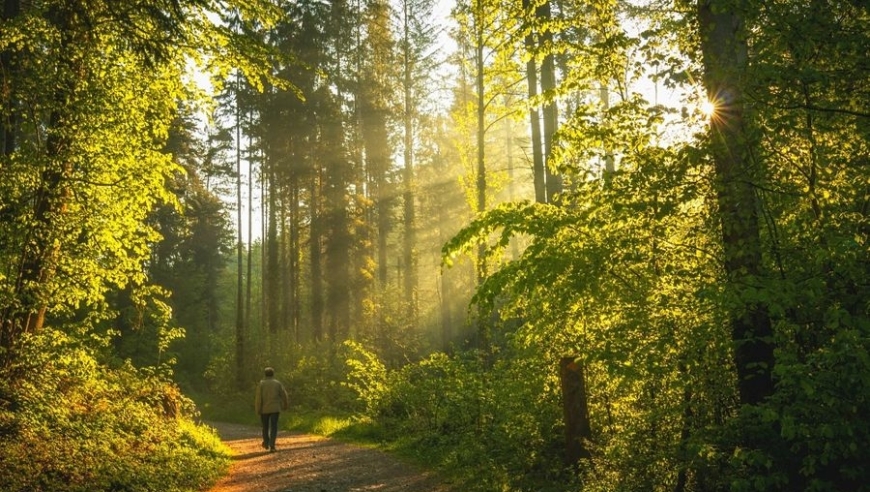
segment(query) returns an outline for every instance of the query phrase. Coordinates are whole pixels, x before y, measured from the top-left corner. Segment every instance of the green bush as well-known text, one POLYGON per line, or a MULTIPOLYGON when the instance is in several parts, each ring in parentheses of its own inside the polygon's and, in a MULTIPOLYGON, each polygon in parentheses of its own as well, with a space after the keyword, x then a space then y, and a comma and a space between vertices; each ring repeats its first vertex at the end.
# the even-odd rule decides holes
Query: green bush
POLYGON ((465 490, 489 491, 496 490, 557 490, 548 485, 557 475, 563 487, 573 479, 564 473, 560 451, 562 442, 558 398, 552 391, 552 369, 528 366, 534 362, 520 357, 505 357, 488 368, 474 352, 452 357, 439 352, 422 361, 388 372, 372 354, 356 343, 348 353, 349 384, 358 394, 373 428, 385 430, 377 435, 388 441, 390 447, 426 463, 449 471, 465 490))
POLYGON ((195 407, 162 372, 154 369, 135 369, 129 362, 113 368, 99 363, 88 345, 93 343, 79 341, 54 330, 27 339, 16 362, 3 369, 0 379, 0 457, 0 490, 9 491, 186 491, 199 490, 224 473, 229 464, 228 451, 212 431, 193 422, 195 407))

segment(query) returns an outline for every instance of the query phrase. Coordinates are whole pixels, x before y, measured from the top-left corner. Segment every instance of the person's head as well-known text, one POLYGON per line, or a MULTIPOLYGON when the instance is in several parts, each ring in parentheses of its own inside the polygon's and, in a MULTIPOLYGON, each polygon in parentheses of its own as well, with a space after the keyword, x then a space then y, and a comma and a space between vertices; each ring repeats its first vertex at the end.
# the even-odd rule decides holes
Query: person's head
POLYGON ((274 369, 271 367, 266 367, 264 371, 266 377, 273 377, 274 375, 274 369))

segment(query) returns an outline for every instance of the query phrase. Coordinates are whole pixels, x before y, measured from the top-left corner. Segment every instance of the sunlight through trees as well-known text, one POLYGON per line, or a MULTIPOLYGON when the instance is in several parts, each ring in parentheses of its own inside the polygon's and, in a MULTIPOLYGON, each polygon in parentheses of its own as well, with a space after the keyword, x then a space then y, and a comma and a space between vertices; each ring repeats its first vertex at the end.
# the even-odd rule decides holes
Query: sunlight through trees
POLYGON ((144 1, 4 0, 0 18, 0 454, 0 488, 15 490, 100 490, 196 489, 218 474, 224 462, 182 391, 204 401, 225 401, 218 413, 249 412, 249 392, 265 365, 276 367, 298 414, 352 414, 353 429, 366 438, 413 449, 433 466, 449 467, 464 490, 628 491, 869 490, 870 342, 868 227, 870 108, 870 12, 860 1, 600 0, 444 0, 144 1), (34 381, 41 363, 49 375, 44 394, 34 381), (75 463, 93 450, 107 465, 75 463), (136 458, 131 464, 110 458, 111 450, 136 458), (114 435, 137 435, 129 446, 114 435), (58 452, 36 442, 61 442, 58 452))

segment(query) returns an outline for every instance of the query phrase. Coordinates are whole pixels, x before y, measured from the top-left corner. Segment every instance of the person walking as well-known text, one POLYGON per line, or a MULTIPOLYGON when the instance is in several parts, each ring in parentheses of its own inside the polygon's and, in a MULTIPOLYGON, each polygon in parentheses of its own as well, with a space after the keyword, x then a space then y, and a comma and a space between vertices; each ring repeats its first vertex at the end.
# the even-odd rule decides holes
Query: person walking
POLYGON ((288 410, 289 402, 288 395, 284 387, 279 381, 274 378, 274 369, 270 367, 266 367, 264 371, 266 377, 259 382, 255 398, 255 410, 261 416, 263 441, 262 446, 272 452, 277 451, 275 447, 278 429, 278 422, 279 412, 288 410))

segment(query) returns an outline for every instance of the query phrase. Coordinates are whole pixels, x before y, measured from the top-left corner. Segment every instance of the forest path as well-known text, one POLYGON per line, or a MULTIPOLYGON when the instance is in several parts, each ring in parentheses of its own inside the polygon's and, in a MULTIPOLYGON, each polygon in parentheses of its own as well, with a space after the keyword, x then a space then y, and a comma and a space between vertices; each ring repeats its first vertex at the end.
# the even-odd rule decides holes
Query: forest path
POLYGON ((218 482, 209 492, 356 492, 361 491, 396 492, 447 492, 451 489, 443 484, 432 474, 418 469, 380 451, 343 443, 314 435, 280 432, 276 443, 277 451, 272 454, 261 447, 262 438, 260 428, 245 425, 209 422, 218 432, 222 440, 233 450, 233 461, 228 475, 218 482))

